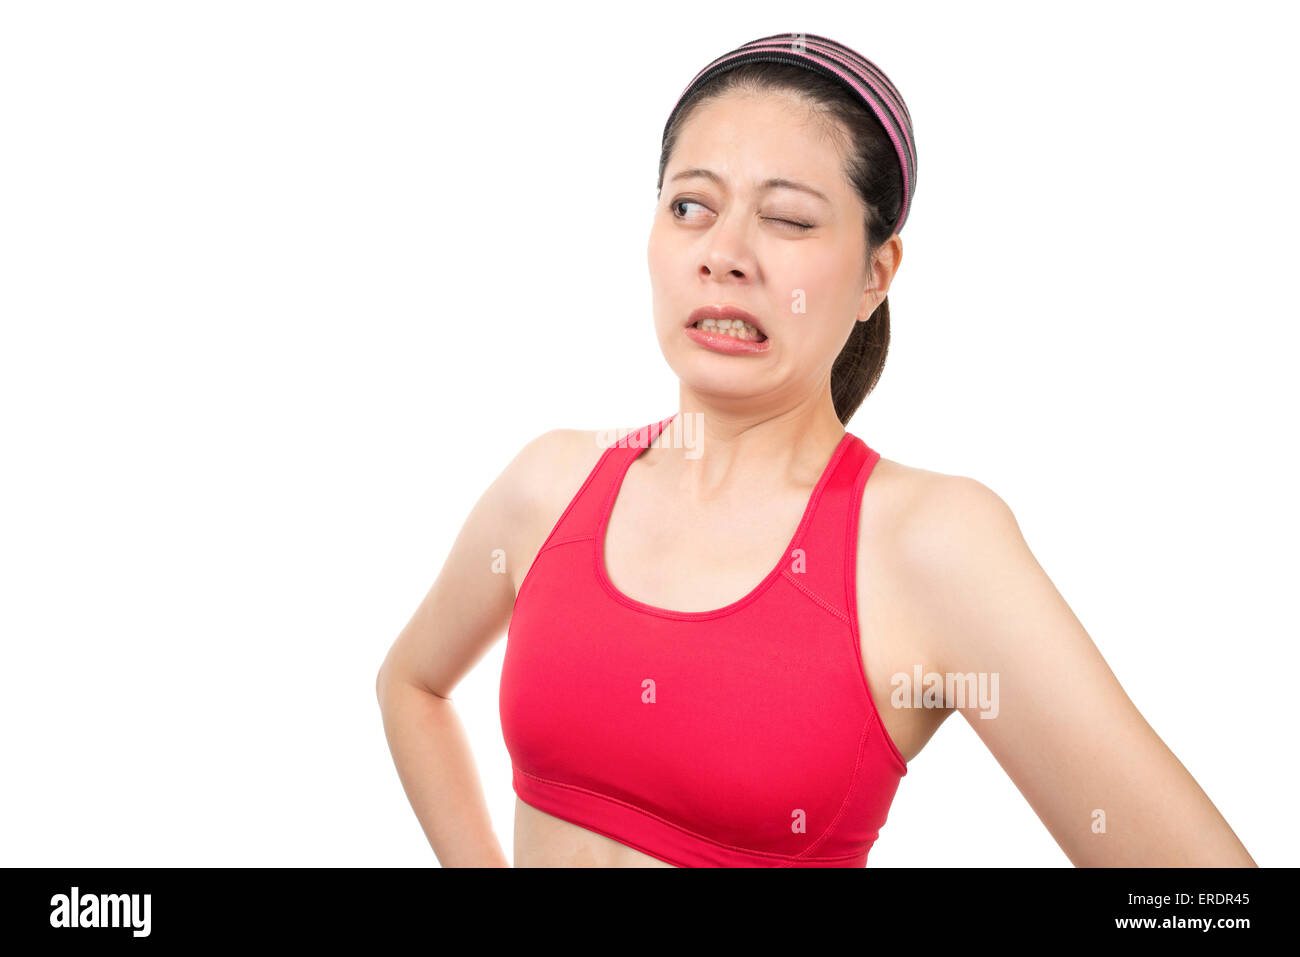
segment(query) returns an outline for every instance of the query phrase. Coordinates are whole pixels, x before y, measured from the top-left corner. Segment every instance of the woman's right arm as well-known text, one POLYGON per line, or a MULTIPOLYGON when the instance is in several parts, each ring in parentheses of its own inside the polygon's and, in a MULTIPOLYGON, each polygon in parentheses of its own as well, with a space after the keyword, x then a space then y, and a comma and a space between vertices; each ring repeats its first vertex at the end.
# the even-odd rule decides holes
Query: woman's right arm
POLYGON ((390 648, 377 674, 376 689, 386 736, 402 786, 441 866, 510 866, 494 831, 470 743, 450 698, 452 690, 507 628, 515 599, 514 562, 530 560, 558 514, 550 515, 554 486, 565 483, 559 461, 575 446, 576 430, 554 430, 529 441, 478 500, 463 525, 436 580, 390 648))

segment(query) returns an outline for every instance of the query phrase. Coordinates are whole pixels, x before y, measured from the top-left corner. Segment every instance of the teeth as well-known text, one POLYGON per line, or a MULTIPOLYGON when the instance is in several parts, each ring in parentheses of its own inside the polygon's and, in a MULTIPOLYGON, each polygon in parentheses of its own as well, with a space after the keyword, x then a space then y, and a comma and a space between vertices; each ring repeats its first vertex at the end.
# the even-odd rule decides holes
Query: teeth
POLYGON ((759 332, 753 325, 738 319, 718 319, 708 318, 697 323, 697 327, 708 331, 729 335, 736 338, 755 341, 759 339, 759 332))

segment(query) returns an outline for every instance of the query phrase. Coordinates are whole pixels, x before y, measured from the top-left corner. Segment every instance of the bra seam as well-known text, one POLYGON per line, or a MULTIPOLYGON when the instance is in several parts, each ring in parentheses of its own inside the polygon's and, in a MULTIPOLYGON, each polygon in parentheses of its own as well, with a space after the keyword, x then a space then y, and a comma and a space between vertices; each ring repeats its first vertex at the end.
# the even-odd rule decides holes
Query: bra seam
POLYGON ((571 544, 594 540, 595 535, 585 535, 566 539, 559 541, 550 543, 539 552, 537 557, 539 557, 545 552, 561 546, 571 544))
POLYGON ((789 860, 793 861, 818 859, 806 857, 833 836, 853 798, 857 791, 861 776, 861 769, 864 763, 863 757, 867 740, 876 717, 872 712, 867 717, 860 735, 855 766, 847 791, 835 816, 829 825, 811 846, 789 860))
POLYGON ((596 478, 602 471, 616 445, 606 447, 578 490, 571 498, 533 558, 517 591, 512 608, 517 608, 526 586, 530 581, 540 556, 554 544, 552 540, 581 500, 596 478))
POLYGON ((782 569, 782 576, 795 588, 824 610, 848 625, 849 620, 847 615, 797 580, 787 569, 782 569))
MULTIPOLYGON (((668 820, 640 806, 585 787, 547 779, 515 766, 515 770, 526 777, 547 785, 580 792, 605 801, 623 806, 700 841, 725 850, 786 862, 806 860, 830 862, 854 859, 861 855, 861 851, 832 857, 805 857, 808 853, 821 843, 825 836, 820 837, 813 847, 797 855, 785 855, 727 844, 713 839, 668 820)), ((843 811, 842 807, 831 827, 837 822, 843 811)), ((862 751, 859 743, 859 756, 862 751)))

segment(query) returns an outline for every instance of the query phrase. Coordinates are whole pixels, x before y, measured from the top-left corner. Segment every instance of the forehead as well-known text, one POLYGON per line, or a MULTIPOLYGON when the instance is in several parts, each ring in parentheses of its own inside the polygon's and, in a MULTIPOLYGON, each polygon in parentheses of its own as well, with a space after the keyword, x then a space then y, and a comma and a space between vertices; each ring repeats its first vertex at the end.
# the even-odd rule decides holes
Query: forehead
POLYGON ((669 178, 682 169, 702 167, 714 170, 733 187, 740 187, 776 176, 803 181, 830 196, 848 191, 841 135, 828 118, 814 113, 805 102, 784 91, 755 92, 734 90, 698 105, 681 127, 665 174, 669 178))

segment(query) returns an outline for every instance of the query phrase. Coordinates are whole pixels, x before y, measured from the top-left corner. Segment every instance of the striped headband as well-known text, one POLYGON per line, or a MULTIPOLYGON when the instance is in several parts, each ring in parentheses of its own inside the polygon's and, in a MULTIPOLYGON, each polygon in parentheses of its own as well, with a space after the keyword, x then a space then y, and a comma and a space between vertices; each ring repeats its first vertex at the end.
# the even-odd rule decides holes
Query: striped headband
POLYGON ((837 42, 814 34, 786 33, 759 38, 717 58, 696 75, 678 99, 664 127, 664 142, 675 117, 686 99, 699 85, 718 75, 743 64, 757 61, 781 63, 802 67, 839 83, 857 96, 878 118, 892 141, 901 167, 903 187, 903 199, 894 233, 900 232, 909 214, 916 181, 916 155, 910 115, 897 89, 879 68, 861 55, 837 42))

